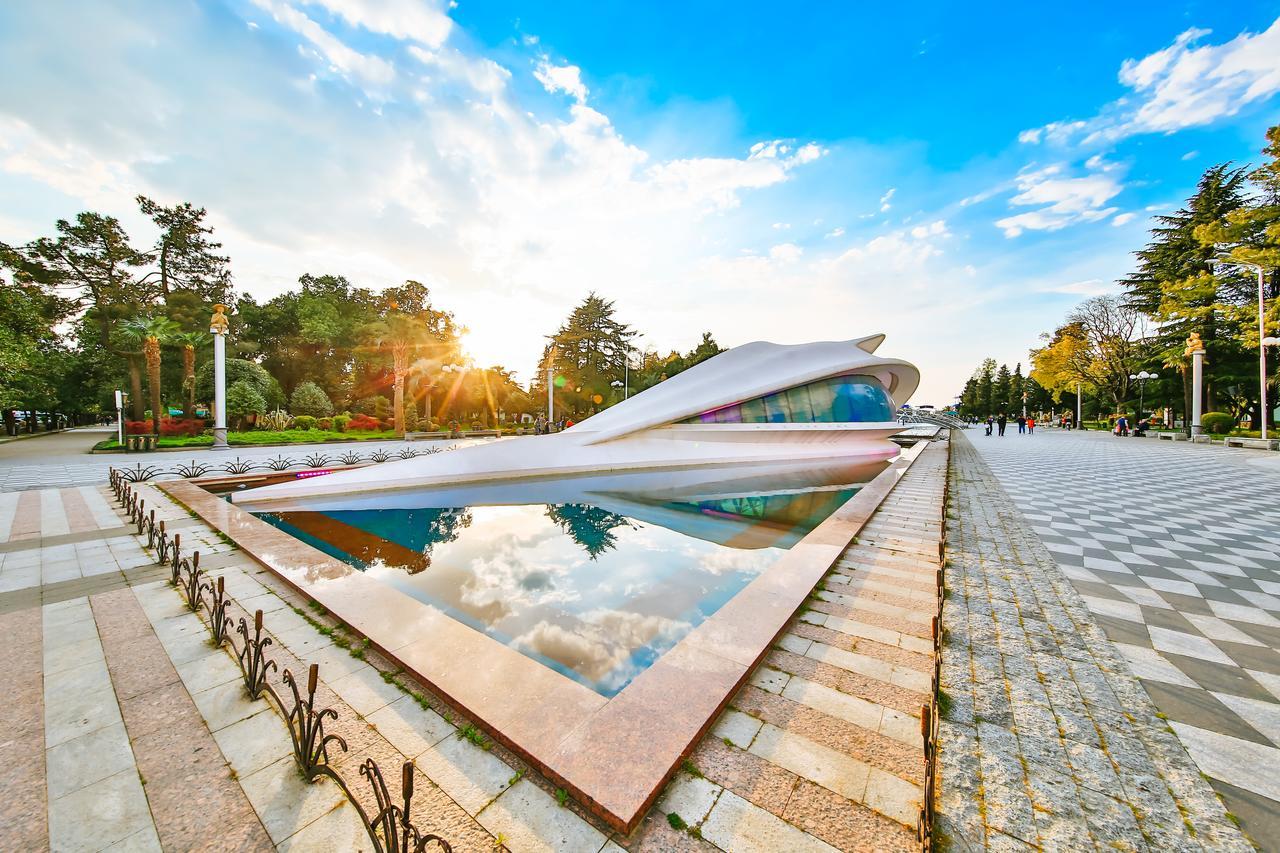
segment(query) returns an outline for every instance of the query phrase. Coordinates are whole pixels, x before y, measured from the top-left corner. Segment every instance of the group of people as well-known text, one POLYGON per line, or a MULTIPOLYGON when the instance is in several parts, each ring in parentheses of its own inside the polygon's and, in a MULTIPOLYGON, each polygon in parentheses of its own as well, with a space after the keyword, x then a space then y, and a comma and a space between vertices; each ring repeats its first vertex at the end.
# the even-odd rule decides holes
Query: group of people
MULTIPOLYGON (((986 436, 991 436, 995 429, 998 436, 1003 436, 1010 419, 1005 413, 996 416, 989 415, 985 422, 986 436)), ((1016 418, 1019 434, 1034 434, 1036 423, 1034 417, 1020 416, 1016 418)))
POLYGON ((574 421, 563 417, 557 421, 549 421, 545 415, 539 414, 534 422, 534 435, 541 435, 549 434, 553 432, 560 432, 574 425, 574 421))

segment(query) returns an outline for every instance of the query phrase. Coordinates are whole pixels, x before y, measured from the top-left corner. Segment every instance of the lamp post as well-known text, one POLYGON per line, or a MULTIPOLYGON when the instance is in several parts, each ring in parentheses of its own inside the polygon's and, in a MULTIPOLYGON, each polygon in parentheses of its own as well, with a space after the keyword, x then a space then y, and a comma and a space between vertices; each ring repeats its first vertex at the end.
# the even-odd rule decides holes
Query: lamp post
POLYGON ((1250 268, 1256 272, 1258 284, 1258 328, 1260 341, 1259 350, 1260 406, 1261 438, 1266 441, 1268 415, 1267 396, 1266 345, 1262 342, 1266 340, 1265 321, 1264 269, 1259 265, 1247 262, 1238 261, 1227 257, 1221 257, 1214 259, 1222 264, 1250 268))
POLYGON ((214 339, 214 376, 215 394, 214 407, 213 450, 228 450, 226 413, 225 360, 225 338, 229 328, 229 322, 225 315, 226 305, 217 304, 213 307, 215 311, 210 324, 210 331, 214 339))
POLYGON ((1075 428, 1076 430, 1082 429, 1082 382, 1077 382, 1077 400, 1075 428))
POLYGON ((1141 420, 1144 412, 1144 392, 1146 382, 1152 379, 1158 378, 1158 374, 1148 372, 1144 370, 1136 374, 1130 374, 1129 379, 1138 381, 1140 390, 1140 403, 1138 415, 1138 419, 1141 420))

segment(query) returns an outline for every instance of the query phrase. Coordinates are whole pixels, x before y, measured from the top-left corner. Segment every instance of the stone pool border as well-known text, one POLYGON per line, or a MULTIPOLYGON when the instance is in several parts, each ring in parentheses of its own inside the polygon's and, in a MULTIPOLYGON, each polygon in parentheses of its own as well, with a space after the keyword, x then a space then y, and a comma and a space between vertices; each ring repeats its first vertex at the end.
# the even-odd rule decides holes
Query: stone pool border
POLYGON ((211 480, 174 480, 155 483, 160 490, 235 542, 242 551, 368 639, 377 650, 473 719, 496 739, 568 791, 614 829, 630 834, 672 775, 787 626, 797 610, 930 442, 925 439, 906 449, 886 469, 610 700, 443 613, 364 575, 204 489, 211 480))

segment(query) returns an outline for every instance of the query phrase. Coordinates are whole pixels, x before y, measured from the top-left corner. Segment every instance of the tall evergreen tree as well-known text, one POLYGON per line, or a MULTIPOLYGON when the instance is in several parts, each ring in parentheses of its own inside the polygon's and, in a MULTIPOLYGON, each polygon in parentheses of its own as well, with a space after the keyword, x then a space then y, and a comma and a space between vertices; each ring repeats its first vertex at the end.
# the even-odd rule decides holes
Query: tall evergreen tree
POLYGON ((160 232, 150 255, 158 267, 143 278, 143 284, 157 283, 163 299, 167 302, 171 293, 180 288, 196 292, 206 303, 227 303, 231 300, 229 258, 218 254, 221 244, 210 239, 213 229, 204 224, 206 210, 186 202, 170 207, 164 206, 140 194, 135 198, 142 213, 152 219, 160 232))
POLYGON ((615 318, 614 304, 592 292, 572 312, 564 324, 549 338, 534 381, 535 399, 545 399, 547 366, 551 367, 556 390, 556 407, 580 417, 598 409, 616 393, 612 383, 623 381, 624 360, 631 348, 631 340, 637 333, 615 318))
POLYGON ((1001 412, 1007 413, 1011 411, 1008 405, 1012 391, 1012 376, 1006 364, 1001 364, 995 376, 993 387, 993 403, 994 409, 997 414, 1001 412))

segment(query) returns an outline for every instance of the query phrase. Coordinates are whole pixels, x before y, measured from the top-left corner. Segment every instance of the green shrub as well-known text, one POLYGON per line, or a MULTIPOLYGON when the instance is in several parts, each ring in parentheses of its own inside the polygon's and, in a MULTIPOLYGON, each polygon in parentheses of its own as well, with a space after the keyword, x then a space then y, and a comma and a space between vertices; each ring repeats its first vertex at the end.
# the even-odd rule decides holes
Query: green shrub
POLYGON ((348 424, 351 419, 349 415, 342 414, 344 415, 337 415, 332 418, 332 429, 338 432, 345 432, 348 424))
POLYGON ((1218 412, 1209 412, 1202 415, 1201 424, 1206 432, 1217 435, 1226 435, 1237 425, 1237 419, 1228 413, 1218 412))
POLYGON ((411 432, 418 430, 419 417, 415 406, 411 404, 407 404, 405 408, 405 430, 411 432))
POLYGON ((356 413, 370 416, 382 420, 388 418, 391 412, 391 403, 385 396, 376 395, 358 400, 353 407, 356 413))
POLYGON ((251 415, 261 415, 266 409, 266 402, 263 395, 251 381, 241 380, 228 385, 226 396, 227 411, 238 426, 242 426, 245 419, 251 415))
POLYGON ((308 381, 300 383, 295 389, 290 399, 290 410, 295 416, 302 415, 318 418, 331 416, 334 411, 333 404, 325 393, 316 383, 308 381))
MULTIPOLYGON (((243 381, 249 383, 263 399, 264 405, 263 411, 267 411, 267 399, 271 392, 273 379, 260 365, 244 359, 228 358, 225 363, 225 379, 228 391, 232 385, 243 381)), ((196 385, 196 396, 198 400, 209 401, 214 398, 213 377, 213 360, 207 360, 201 364, 197 370, 196 385)))
POLYGON ((294 427, 299 430, 308 431, 316 427, 317 423, 317 418, 307 415, 299 415, 294 420, 294 427))
POLYGON ((333 418, 323 417, 318 420, 316 425, 318 429, 328 431, 333 429, 333 418))

